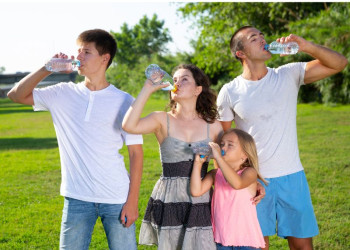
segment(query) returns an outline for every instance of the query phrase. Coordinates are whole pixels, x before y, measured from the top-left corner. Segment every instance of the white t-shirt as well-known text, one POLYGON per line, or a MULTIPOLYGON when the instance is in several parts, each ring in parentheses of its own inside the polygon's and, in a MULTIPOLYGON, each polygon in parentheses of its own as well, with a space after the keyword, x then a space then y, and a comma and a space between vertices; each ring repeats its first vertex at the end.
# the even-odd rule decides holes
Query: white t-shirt
POLYGON ((268 68, 268 72, 265 77, 257 81, 249 81, 240 76, 223 86, 218 96, 217 103, 221 121, 230 121, 234 120, 237 128, 245 131, 252 135, 255 140, 258 152, 260 173, 266 178, 271 178, 283 176, 303 170, 300 160, 297 139, 296 117, 297 107, 297 97, 300 86, 304 84, 304 78, 306 63, 290 63, 277 68, 268 68))
POLYGON ((111 85, 104 89, 97 91, 91 91, 82 83, 76 84, 70 83, 60 83, 50 87, 33 89, 34 111, 47 110, 51 113, 57 137, 60 154, 62 179, 60 192, 63 196, 90 202, 116 204, 124 203, 127 198, 129 187, 129 176, 125 166, 123 157, 119 152, 125 141, 125 145, 142 144, 143 140, 141 135, 134 135, 124 132, 121 127, 124 115, 133 101, 133 97, 111 85))

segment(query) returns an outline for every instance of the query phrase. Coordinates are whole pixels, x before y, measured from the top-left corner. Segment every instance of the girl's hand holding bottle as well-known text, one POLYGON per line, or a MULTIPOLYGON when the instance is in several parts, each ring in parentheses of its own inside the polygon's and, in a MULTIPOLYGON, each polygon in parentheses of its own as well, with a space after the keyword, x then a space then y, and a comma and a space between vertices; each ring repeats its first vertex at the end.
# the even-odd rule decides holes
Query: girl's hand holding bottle
POLYGON ((196 154, 195 159, 195 165, 197 165, 197 164, 201 166, 202 166, 205 161, 206 163, 206 161, 208 157, 209 156, 205 156, 198 154, 196 154))
POLYGON ((216 159, 216 160, 224 155, 224 152, 217 143, 213 142, 209 142, 209 145, 212 149, 213 158, 216 159))

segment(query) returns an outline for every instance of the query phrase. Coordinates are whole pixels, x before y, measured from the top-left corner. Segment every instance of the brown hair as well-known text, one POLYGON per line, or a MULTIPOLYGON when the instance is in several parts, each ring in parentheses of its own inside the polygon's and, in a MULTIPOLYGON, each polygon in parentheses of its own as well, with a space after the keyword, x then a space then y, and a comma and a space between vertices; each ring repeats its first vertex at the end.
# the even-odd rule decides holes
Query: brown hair
MULTIPOLYGON (((217 118, 218 118, 218 114, 216 102, 216 95, 210 87, 210 81, 207 75, 200 69, 196 66, 191 64, 181 64, 173 69, 173 73, 180 69, 185 69, 190 70, 192 74, 194 79, 197 86, 202 86, 202 91, 199 95, 197 99, 196 106, 196 110, 199 114, 202 119, 209 123, 214 123, 217 118)), ((169 107, 174 114, 177 102, 171 99, 171 93, 169 93, 170 99, 169 107)))
POLYGON ((241 170, 245 167, 252 167, 257 171, 258 179, 259 179, 266 185, 267 185, 267 181, 261 176, 259 169, 258 158, 256 146, 255 141, 252 136, 248 133, 242 130, 234 128, 232 128, 227 130, 220 135, 218 140, 220 146, 223 136, 232 133, 236 134, 238 138, 238 140, 243 151, 247 156, 247 158, 245 162, 241 164, 241 170))
POLYGON ((236 35, 243 30, 250 28, 255 28, 252 26, 246 25, 248 26, 243 26, 234 32, 234 33, 231 38, 230 43, 230 49, 233 56, 242 63, 242 62, 241 58, 237 57, 236 52, 240 50, 243 50, 244 48, 242 40, 236 35))
POLYGON ((93 30, 88 30, 83 32, 78 36, 77 41, 79 43, 95 43, 95 46, 99 54, 100 55, 109 54, 110 58, 108 63, 107 68, 111 65, 113 59, 117 51, 117 44, 114 38, 111 34, 104 30, 100 29, 91 29, 93 30))

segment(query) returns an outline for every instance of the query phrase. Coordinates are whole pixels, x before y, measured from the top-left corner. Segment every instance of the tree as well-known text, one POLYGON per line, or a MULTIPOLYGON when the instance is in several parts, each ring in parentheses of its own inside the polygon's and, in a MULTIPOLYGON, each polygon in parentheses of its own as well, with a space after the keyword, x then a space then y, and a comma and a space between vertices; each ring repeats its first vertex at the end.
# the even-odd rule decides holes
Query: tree
POLYGON ((1 66, 0 69, 0 74, 1 74, 6 70, 5 67, 1 66))
MULTIPOLYGON (((350 48, 349 43, 350 35, 349 31, 350 23, 350 3, 333 3, 329 9, 320 12, 317 16, 290 23, 290 29, 297 34, 310 40, 327 47, 333 49, 347 57, 350 61, 350 48)), ((326 78, 315 83, 313 89, 306 88, 302 88, 299 98, 300 101, 310 101, 306 98, 310 96, 315 96, 315 97, 312 101, 316 101, 318 100, 324 103, 350 103, 350 70, 348 66, 341 72, 333 76, 326 78), (319 93, 319 95, 315 95, 315 93, 319 93), (305 99, 302 99, 303 95, 305 99)), ((304 54, 299 55, 299 60, 312 60, 304 54)))
POLYGON ((120 33, 115 32, 111 32, 114 36, 117 42, 118 46, 118 51, 116 55, 115 60, 118 64, 124 64, 132 67, 136 65, 141 57, 145 56, 149 58, 153 54, 159 54, 167 52, 165 45, 172 40, 172 39, 167 28, 163 28, 165 22, 157 20, 157 15, 153 15, 152 19, 148 19, 146 15, 140 20, 138 24, 131 28, 130 29, 126 23, 122 25, 120 33))
MULTIPOLYGON (((118 49, 116 56, 112 65, 107 71, 107 80, 128 93, 135 94, 139 92, 143 85, 145 80, 145 70, 149 64, 157 64, 166 71, 170 73, 174 67, 180 63, 190 62, 190 55, 177 53, 176 55, 169 55, 165 45, 172 40, 172 39, 167 28, 163 28, 164 21, 157 20, 157 16, 153 15, 152 19, 148 19, 145 15, 134 27, 129 28, 125 22, 122 26, 121 33, 111 32, 117 41, 118 49)), ((161 95, 161 91, 155 94, 161 95)))
POLYGON ((197 3, 189 3, 178 9, 182 13, 184 18, 193 18, 200 31, 199 39, 194 42, 194 53, 192 62, 201 68, 208 74, 211 79, 213 84, 217 84, 219 88, 226 82, 236 76, 241 72, 241 67, 238 62, 233 57, 230 52, 229 45, 230 39, 235 30, 244 25, 253 25, 260 29, 265 34, 267 41, 272 41, 277 34, 282 34, 288 31, 290 22, 297 21, 317 15, 320 11, 329 7, 323 3, 289 3, 267 2, 244 3, 236 2, 231 3, 225 2, 199 2, 197 3))

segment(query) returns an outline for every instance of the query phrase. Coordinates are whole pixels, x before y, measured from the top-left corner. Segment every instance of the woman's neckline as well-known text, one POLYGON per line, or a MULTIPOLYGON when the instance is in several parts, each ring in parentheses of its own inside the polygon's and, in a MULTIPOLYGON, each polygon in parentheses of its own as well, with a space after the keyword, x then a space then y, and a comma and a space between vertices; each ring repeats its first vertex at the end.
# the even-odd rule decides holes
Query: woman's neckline
POLYGON ((190 142, 185 141, 181 139, 176 138, 172 136, 167 136, 160 145, 161 145, 169 138, 174 139, 176 140, 184 143, 187 144, 199 143, 205 141, 209 139, 210 141, 210 138, 206 138, 201 140, 190 142))

